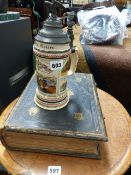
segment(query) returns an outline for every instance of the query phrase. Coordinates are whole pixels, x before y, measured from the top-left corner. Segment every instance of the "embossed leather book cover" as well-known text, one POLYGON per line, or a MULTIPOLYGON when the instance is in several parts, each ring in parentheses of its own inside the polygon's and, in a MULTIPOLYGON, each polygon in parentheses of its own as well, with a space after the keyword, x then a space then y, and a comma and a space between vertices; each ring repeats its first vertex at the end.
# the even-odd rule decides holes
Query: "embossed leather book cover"
POLYGON ((74 156, 94 158, 100 158, 100 153, 99 142, 107 141, 107 136, 104 121, 99 103, 95 85, 92 75, 80 73, 76 73, 68 77, 68 92, 70 95, 70 100, 67 106, 61 109, 52 111, 42 109, 37 106, 34 102, 34 97, 37 84, 35 76, 33 76, 14 108, 10 114, 4 125, 4 126, 1 130, 1 140, 5 147, 9 149, 29 151, 49 153, 54 154, 58 154, 74 156))

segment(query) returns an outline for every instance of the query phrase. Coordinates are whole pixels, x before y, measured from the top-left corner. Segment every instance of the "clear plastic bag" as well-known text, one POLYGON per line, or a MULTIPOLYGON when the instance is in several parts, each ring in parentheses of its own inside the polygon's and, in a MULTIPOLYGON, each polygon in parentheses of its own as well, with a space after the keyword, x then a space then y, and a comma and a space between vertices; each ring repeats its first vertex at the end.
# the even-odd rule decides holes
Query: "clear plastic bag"
POLYGON ((81 40, 80 38, 81 44, 99 44, 103 43, 110 42, 117 44, 122 44, 123 42, 124 34, 126 30, 126 25, 127 25, 123 19, 122 20, 122 16, 120 12, 116 7, 117 6, 108 7, 100 6, 102 7, 95 8, 92 10, 82 10, 77 13, 78 19, 81 29, 81 40))

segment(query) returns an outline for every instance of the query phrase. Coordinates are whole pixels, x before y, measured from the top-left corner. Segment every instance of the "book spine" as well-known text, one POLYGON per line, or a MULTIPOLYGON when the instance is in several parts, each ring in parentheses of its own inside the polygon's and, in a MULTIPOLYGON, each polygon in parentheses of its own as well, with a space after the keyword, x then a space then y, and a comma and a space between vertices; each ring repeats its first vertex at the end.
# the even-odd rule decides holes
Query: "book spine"
MULTIPOLYGON (((94 97, 97 99, 95 100, 97 104, 96 103, 96 107, 99 108, 95 111, 99 111, 100 115, 99 113, 99 117, 101 118, 101 125, 105 126, 104 127, 103 133, 105 129, 105 134, 107 137, 105 137, 104 135, 103 140, 107 142, 108 140, 108 138, 106 128, 104 120, 105 119, 103 114, 102 116, 101 104, 100 106, 100 104, 98 95, 96 85, 94 86, 92 86, 94 94, 94 97)), ((92 84, 96 84, 94 79, 93 75, 91 75, 92 79, 91 77, 92 84)))

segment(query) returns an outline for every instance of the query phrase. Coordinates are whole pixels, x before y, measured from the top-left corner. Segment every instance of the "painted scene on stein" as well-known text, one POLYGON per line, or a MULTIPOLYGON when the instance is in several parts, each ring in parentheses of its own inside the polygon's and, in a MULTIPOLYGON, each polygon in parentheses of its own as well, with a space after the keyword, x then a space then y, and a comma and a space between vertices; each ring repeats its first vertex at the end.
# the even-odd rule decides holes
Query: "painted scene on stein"
POLYGON ((37 71, 37 79, 38 85, 41 91, 45 93, 53 94, 57 93, 58 87, 61 93, 62 92, 66 90, 67 84, 67 72, 69 69, 69 64, 70 66, 69 59, 67 58, 64 59, 64 63, 63 67, 59 72, 58 74, 58 71, 57 71, 51 70, 50 65, 50 61, 49 59, 45 59, 41 60, 38 57, 36 60, 37 67, 36 65, 37 68, 36 73, 37 71), (59 80, 59 85, 58 82, 58 78, 59 80))

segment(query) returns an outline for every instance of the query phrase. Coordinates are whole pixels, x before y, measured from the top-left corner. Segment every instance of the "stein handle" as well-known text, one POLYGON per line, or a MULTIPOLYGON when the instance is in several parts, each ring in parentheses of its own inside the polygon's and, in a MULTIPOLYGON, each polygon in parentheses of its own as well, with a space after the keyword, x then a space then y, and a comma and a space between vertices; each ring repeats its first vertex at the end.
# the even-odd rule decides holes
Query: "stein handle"
POLYGON ((67 74, 67 75, 71 75, 76 71, 78 60, 78 56, 77 49, 78 51, 77 47, 75 47, 75 51, 74 52, 70 54, 71 62, 70 68, 67 74))

